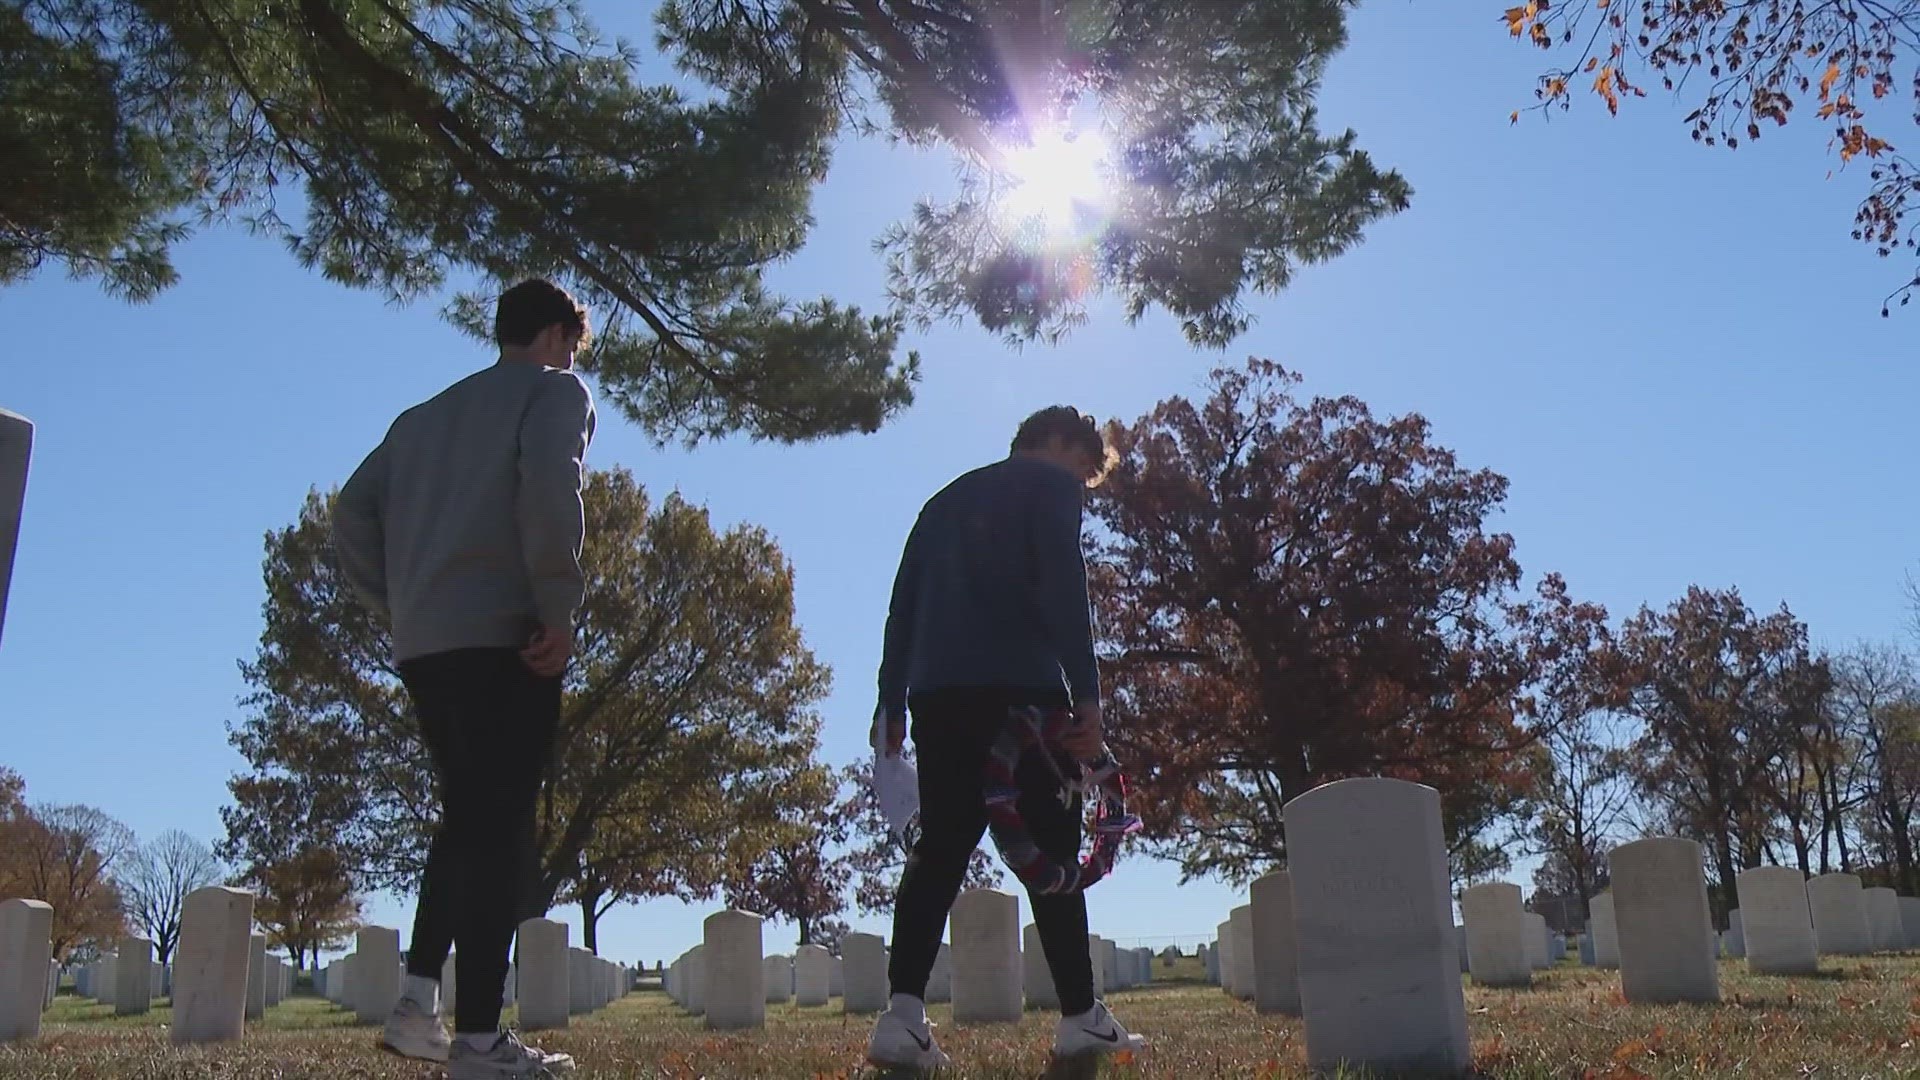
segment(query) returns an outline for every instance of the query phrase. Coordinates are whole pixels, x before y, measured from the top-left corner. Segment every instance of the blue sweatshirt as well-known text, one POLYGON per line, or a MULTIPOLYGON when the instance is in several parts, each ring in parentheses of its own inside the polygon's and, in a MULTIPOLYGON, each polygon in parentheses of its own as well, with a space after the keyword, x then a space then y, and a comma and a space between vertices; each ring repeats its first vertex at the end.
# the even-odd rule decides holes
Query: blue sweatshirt
POLYGON ((909 536, 894 583, 879 675, 880 705, 893 710, 906 705, 909 694, 958 689, 1032 690, 1056 698, 1064 685, 1075 702, 1098 700, 1099 688, 1081 535, 1084 486, 1070 471, 1034 458, 1015 456, 960 476, 924 506, 909 536))

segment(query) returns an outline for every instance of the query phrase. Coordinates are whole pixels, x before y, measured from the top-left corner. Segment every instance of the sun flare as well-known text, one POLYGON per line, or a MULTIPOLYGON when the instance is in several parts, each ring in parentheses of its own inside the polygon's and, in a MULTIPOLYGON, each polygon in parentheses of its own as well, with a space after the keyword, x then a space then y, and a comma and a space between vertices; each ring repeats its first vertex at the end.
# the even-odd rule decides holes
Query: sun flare
POLYGON ((1050 232, 1064 231, 1073 225, 1082 212, 1103 210, 1110 194, 1105 160, 1108 149, 1103 139, 1091 132, 1072 133, 1049 128, 1036 133, 1029 144, 1006 151, 1001 169, 1010 187, 1001 195, 1001 208, 1006 217, 1017 224, 1036 221, 1050 232))

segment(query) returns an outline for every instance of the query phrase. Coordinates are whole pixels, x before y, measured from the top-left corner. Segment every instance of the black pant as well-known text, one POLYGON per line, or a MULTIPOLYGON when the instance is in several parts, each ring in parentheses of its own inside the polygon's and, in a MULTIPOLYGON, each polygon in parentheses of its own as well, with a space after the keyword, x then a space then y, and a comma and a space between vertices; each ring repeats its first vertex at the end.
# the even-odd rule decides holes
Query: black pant
POLYGON ((536 800, 556 734, 561 704, 561 679, 534 675, 513 648, 469 648, 419 657, 400 664, 401 677, 411 697, 434 768, 442 813, 427 859, 407 961, 408 974, 438 980, 449 951, 458 944, 455 1031, 462 1033, 491 1032, 498 1028, 516 916, 534 860, 536 800))
MULTIPOLYGON (((989 750, 1016 704, 1065 705, 1065 699, 1031 691, 984 689, 917 694, 911 701, 912 733, 918 765, 921 834, 909 857, 896 895, 889 976, 893 992, 923 997, 949 912, 962 886, 970 859, 988 826, 982 781, 989 750)), ((1077 1015, 1094 1007, 1094 993, 1084 893, 1027 895, 1064 1015, 1077 1015)), ((1042 762, 1024 761, 1016 777, 1021 792, 1017 806, 1036 846, 1049 858, 1063 864, 1078 864, 1083 822, 1081 799, 1064 806, 1057 797, 1060 782, 1042 762)))

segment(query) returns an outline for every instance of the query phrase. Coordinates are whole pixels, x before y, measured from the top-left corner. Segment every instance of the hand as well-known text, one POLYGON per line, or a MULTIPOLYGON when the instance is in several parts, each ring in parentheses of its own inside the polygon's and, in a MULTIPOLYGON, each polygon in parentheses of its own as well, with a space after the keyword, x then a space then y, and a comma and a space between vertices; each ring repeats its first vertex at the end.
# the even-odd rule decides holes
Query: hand
POLYGON ((903 751, 906 735, 906 717, 904 709, 893 709, 882 705, 875 708, 869 743, 877 749, 883 748, 886 756, 900 756, 903 751))
POLYGON ((1075 723, 1062 740, 1063 747, 1079 761, 1089 761, 1099 756, 1104 747, 1103 715, 1098 699, 1076 703, 1074 707, 1075 723))
POLYGON ((565 671, 573 652, 574 644, 571 629, 543 627, 534 633, 526 647, 521 650, 521 658, 531 671, 543 677, 557 677, 565 671))

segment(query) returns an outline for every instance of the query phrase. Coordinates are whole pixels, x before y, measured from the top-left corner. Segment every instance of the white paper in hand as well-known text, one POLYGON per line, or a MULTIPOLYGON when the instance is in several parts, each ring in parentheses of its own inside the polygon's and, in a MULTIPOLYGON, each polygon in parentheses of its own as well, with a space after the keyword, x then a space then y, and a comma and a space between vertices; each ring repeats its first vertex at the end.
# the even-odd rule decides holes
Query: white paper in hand
MULTIPOLYGON (((893 838, 904 848, 910 849, 917 837, 919 805, 917 770, 914 764, 902 754, 888 754, 883 733, 876 736, 872 777, 872 788, 893 838)), ((876 725, 876 731, 884 731, 884 725, 876 725)))

